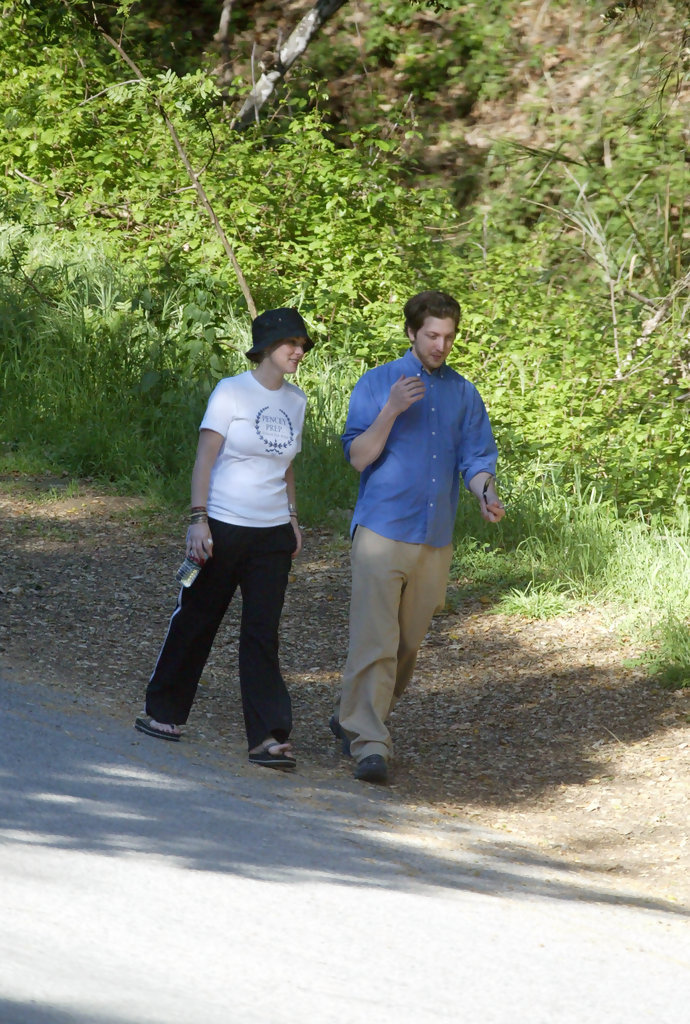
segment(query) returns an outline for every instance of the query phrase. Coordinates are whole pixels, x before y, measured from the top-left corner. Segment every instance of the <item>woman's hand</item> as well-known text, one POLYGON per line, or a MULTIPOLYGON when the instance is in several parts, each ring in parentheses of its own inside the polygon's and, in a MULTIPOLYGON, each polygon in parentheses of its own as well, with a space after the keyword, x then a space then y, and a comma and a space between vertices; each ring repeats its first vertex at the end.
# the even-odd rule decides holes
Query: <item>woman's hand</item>
POLYGON ((300 553, 302 548, 302 534, 296 518, 292 517, 290 521, 295 535, 296 546, 292 554, 293 559, 297 557, 300 553))
POLYGON ((186 552, 187 556, 201 563, 205 562, 208 558, 212 557, 213 551, 213 539, 207 522, 200 522, 189 526, 186 539, 186 552))

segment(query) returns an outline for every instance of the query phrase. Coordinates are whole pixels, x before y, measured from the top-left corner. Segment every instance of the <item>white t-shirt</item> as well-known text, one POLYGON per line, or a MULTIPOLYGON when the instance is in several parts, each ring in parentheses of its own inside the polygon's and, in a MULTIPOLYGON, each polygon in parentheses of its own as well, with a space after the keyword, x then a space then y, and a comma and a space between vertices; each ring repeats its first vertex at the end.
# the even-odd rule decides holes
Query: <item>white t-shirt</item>
POLYGON ((221 380, 211 394, 200 428, 213 430, 222 435, 225 439, 212 469, 207 508, 210 517, 236 525, 267 527, 280 525, 289 521, 288 503, 285 474, 290 464, 301 448, 301 439, 307 400, 303 390, 285 381, 279 390, 269 390, 257 381, 249 370, 239 375, 221 380))

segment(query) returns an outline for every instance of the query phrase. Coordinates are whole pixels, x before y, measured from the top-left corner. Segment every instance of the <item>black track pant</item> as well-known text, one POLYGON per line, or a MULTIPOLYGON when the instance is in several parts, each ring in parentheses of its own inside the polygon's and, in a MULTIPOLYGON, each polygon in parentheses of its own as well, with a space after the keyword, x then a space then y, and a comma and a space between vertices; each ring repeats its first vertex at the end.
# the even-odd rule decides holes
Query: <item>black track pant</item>
POLYGON ((288 738, 292 725, 291 699, 280 671, 278 653, 278 630, 295 542, 294 532, 290 523, 275 527, 261 528, 237 526, 210 519, 209 524, 213 539, 213 557, 207 561, 192 586, 182 590, 146 693, 146 712, 160 723, 182 724, 187 721, 201 674, 222 619, 238 586, 243 597, 239 649, 239 671, 243 711, 249 749, 257 746, 270 734, 283 743, 288 738))

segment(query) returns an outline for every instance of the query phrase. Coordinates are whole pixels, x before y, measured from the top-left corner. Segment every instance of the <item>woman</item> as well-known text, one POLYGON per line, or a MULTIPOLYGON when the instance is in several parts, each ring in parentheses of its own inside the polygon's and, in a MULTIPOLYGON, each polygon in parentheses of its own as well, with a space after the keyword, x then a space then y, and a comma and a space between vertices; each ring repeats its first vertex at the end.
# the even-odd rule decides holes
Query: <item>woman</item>
POLYGON ((300 447, 307 395, 284 377, 295 372, 304 354, 314 346, 297 309, 283 308, 263 312, 252 322, 252 346, 246 356, 256 365, 246 372, 221 380, 211 395, 202 423, 191 483, 191 511, 186 550, 188 558, 204 565, 194 581, 182 590, 146 693, 146 715, 136 719, 135 727, 150 736, 175 741, 180 739, 180 725, 186 723, 214 637, 238 585, 243 596, 239 649, 239 675, 250 763, 285 770, 295 769, 296 763, 289 741, 292 724, 291 700, 278 665, 278 630, 291 561, 301 550, 292 462, 300 447))

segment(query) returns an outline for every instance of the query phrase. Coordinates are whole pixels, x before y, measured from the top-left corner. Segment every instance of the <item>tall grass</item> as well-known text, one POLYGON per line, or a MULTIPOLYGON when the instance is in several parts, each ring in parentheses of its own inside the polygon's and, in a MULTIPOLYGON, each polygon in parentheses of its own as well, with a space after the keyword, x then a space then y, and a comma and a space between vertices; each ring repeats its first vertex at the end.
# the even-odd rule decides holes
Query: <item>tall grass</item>
POLYGON ((462 591, 487 593, 497 609, 543 619, 589 603, 605 608, 620 630, 635 636, 646 652, 642 659, 661 682, 676 686, 690 686, 690 518, 686 508, 678 509, 672 521, 651 522, 638 515, 622 516, 613 504, 602 502, 594 491, 583 493, 575 480, 568 484, 555 475, 541 473, 541 479, 531 482, 524 475, 512 486, 507 517, 493 533, 487 525, 469 521, 474 510, 464 501, 458 520, 453 571, 462 591))
POLYGON ((614 601, 625 609, 624 622, 626 628, 635 631, 646 641, 649 653, 647 661, 661 681, 670 685, 690 686, 690 518, 686 507, 678 511, 674 523, 652 526, 640 520, 621 524, 600 594, 603 599, 614 601))
POLYGON ((348 526, 358 487, 358 476, 345 461, 340 440, 346 416, 349 393, 364 369, 359 360, 346 361, 323 358, 316 347, 307 356, 300 367, 298 383, 309 395, 302 452, 295 464, 300 508, 305 520, 316 525, 320 524, 344 531, 348 526))
POLYGON ((247 328, 229 307, 214 313, 214 320, 203 306, 217 298, 203 288, 173 289, 158 298, 134 279, 102 267, 60 265, 43 268, 40 280, 47 297, 42 301, 18 282, 4 278, 0 287, 0 380, 3 386, 2 429, 5 442, 60 465, 72 475, 105 478, 133 488, 162 488, 187 468, 195 447, 195 433, 209 392, 222 375, 235 372, 244 362, 239 353, 247 347, 247 328))

